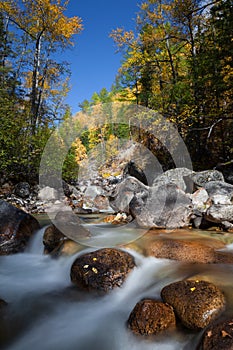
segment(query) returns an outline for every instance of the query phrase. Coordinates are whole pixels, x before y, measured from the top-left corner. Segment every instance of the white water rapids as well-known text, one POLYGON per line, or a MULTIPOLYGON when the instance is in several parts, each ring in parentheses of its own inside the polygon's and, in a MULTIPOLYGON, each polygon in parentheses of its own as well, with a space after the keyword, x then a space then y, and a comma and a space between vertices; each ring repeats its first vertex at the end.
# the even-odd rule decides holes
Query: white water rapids
MULTIPOLYGON (((130 313, 137 302, 145 297, 159 298, 162 287, 172 282, 183 278, 190 274, 189 265, 163 259, 146 258, 135 252, 129 251, 134 255, 137 266, 129 276, 123 286, 111 292, 105 296, 96 296, 87 292, 81 292, 70 282, 70 267, 77 256, 83 252, 72 256, 55 259, 43 254, 42 237, 44 229, 40 229, 34 237, 29 248, 22 254, 0 257, 0 297, 8 303, 6 321, 6 342, 0 348, 6 350, 113 350, 168 350, 195 349, 200 335, 194 332, 177 330, 174 332, 152 338, 134 336, 126 327, 126 322, 130 313)), ((232 267, 228 266, 228 273, 232 273, 232 267)), ((224 270, 219 267, 219 275, 224 270)))

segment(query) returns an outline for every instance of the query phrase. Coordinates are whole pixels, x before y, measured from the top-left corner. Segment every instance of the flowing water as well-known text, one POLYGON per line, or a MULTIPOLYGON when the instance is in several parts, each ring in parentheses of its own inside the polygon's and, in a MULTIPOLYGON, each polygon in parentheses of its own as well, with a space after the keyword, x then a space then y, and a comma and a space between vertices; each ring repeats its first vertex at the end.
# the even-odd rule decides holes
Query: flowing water
POLYGON ((111 292, 105 296, 100 296, 79 291, 70 281, 70 269, 73 262, 78 255, 94 249, 89 247, 72 256, 55 259, 43 254, 43 247, 42 240, 44 229, 37 231, 26 252, 19 254, 0 257, 0 295, 8 304, 4 320, 0 322, 0 348, 6 350, 128 350, 151 350, 157 349, 168 350, 195 349, 200 337, 201 333, 180 329, 168 332, 155 337, 139 337, 132 334, 126 327, 126 321, 132 309, 139 300, 145 297, 160 298, 160 290, 167 284, 195 274, 204 275, 209 279, 213 279, 224 291, 228 300, 228 314, 232 312, 233 307, 231 297, 231 293, 233 286, 233 265, 208 265, 188 264, 149 257, 145 257, 135 250, 129 250, 134 255, 137 266, 131 273, 122 287, 111 292))

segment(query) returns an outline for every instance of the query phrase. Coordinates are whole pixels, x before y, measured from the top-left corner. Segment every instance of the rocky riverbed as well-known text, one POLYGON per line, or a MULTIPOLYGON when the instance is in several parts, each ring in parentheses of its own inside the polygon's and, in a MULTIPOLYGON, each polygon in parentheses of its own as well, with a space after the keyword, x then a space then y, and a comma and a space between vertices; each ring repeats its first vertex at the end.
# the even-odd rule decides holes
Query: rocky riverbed
MULTIPOLYGON (((153 271, 146 272, 146 290, 138 279, 138 289, 144 293, 136 293, 134 300, 122 325, 131 333, 145 337, 166 337, 177 332, 185 334, 193 331, 196 336, 192 349, 229 349, 233 346, 232 337, 232 320, 233 314, 232 287, 225 279, 224 283, 214 276, 210 266, 216 266, 216 272, 222 267, 231 274, 227 277, 232 279, 233 253, 229 245, 233 240, 232 232, 233 222, 233 185, 226 182, 222 173, 216 170, 200 172, 196 172, 183 168, 170 170, 156 177, 150 186, 129 173, 121 177, 107 179, 97 178, 89 182, 70 185, 63 183, 63 189, 31 187, 26 183, 20 183, 12 188, 9 184, 2 187, 0 206, 0 254, 5 264, 4 256, 25 256, 30 242, 37 235, 40 225, 33 213, 54 213, 53 220, 43 230, 43 255, 56 260, 57 264, 64 258, 71 262, 66 275, 75 293, 100 298, 124 287, 142 268, 142 261, 151 261, 167 265, 168 261, 178 265, 175 277, 166 272, 166 278, 162 284, 153 279, 153 271), (130 230, 132 239, 113 246, 107 235, 111 236, 111 227, 118 229, 117 235, 125 235, 125 231, 130 230), (93 213, 100 215, 93 231, 90 225, 86 225, 84 218, 93 213), (99 229, 106 232, 105 240, 100 242, 105 246, 98 249, 98 235, 95 231, 99 224, 99 229), (156 292, 153 297, 152 290, 148 289, 149 283, 156 284, 156 292), (212 272, 205 274, 200 266, 208 266, 212 272)), ((0 322, 3 329, 8 329, 14 318, 11 310, 14 305, 14 300, 9 300, 4 288, 0 297, 0 322)), ((14 335, 8 330, 10 335, 6 336, 0 333, 0 341, 7 344, 14 335)))

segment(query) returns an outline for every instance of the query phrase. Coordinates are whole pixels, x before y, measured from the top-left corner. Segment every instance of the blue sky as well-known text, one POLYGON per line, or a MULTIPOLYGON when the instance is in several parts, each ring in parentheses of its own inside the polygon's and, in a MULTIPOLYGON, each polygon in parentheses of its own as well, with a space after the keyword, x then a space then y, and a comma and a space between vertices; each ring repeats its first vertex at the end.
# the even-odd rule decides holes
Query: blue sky
POLYGON ((99 92, 104 86, 109 90, 115 78, 117 71, 120 66, 121 54, 116 52, 116 47, 113 41, 109 36, 110 32, 118 27, 123 27, 127 30, 134 29, 136 14, 139 10, 138 4, 142 1, 136 0, 70 0, 66 14, 70 17, 74 16, 78 16, 82 18, 84 28, 81 34, 75 36, 74 42, 75 44, 74 48, 65 52, 64 59, 71 63, 71 90, 66 100, 71 107, 73 114, 79 110, 78 104, 86 99, 90 99, 94 92, 99 92))

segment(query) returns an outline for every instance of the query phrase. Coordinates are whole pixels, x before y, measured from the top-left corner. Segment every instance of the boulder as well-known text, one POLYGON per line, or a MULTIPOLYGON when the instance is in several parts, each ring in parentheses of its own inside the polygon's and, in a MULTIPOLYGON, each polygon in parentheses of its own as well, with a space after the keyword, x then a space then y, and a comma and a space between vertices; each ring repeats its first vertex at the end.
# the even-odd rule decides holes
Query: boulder
POLYGON ((44 232, 43 238, 43 242, 45 249, 45 253, 50 253, 55 249, 59 247, 66 238, 65 237, 56 227, 54 224, 47 226, 44 232))
MULTIPOLYGON (((154 240, 145 250, 145 254, 148 256, 152 256, 158 258, 170 259, 175 260, 196 263, 208 263, 213 262, 214 258, 214 250, 213 248, 195 241, 189 240, 184 240, 172 238, 164 238, 166 237, 154 240)), ((217 246, 219 248, 223 248, 224 244, 219 242, 217 246)))
POLYGON ((145 185, 134 177, 129 176, 119 184, 117 186, 109 198, 111 207, 114 209, 112 210, 119 211, 129 213, 130 209, 129 207, 130 203, 134 197, 139 201, 142 200, 142 206, 149 195, 149 189, 151 188, 145 185))
POLYGON ((200 343, 198 347, 198 350, 231 350, 233 349, 233 318, 229 318, 229 319, 210 325, 205 331, 203 335, 200 343))
POLYGON ((195 240, 187 239, 184 240, 176 238, 172 238, 162 237, 164 238, 159 238, 150 243, 149 245, 144 248, 144 254, 147 256, 152 256, 157 258, 177 260, 178 261, 193 263, 206 263, 204 264, 213 263, 233 263, 233 255, 231 252, 217 251, 225 247, 224 243, 218 240, 211 240, 211 244, 204 241, 203 242, 195 240))
POLYGON ((40 226, 38 222, 34 217, 20 209, 17 208, 7 202, 3 200, 0 200, 0 255, 6 255, 20 252, 24 250, 26 246, 29 239, 33 234, 40 226))
POLYGON ((111 199, 110 204, 114 210, 129 213, 135 218, 137 223, 140 227, 153 228, 175 228, 188 226, 192 215, 192 206, 191 199, 173 183, 161 184, 151 187, 146 186, 136 179, 132 177, 128 177, 117 187, 113 197, 111 199))
POLYGON ((26 182, 21 182, 17 184, 14 189, 14 194, 19 197, 21 198, 25 198, 29 197, 30 193, 30 185, 26 182))
POLYGON ((208 194, 211 199, 214 199, 215 196, 223 196, 230 200, 233 198, 233 185, 227 183, 222 181, 212 181, 205 184, 204 183, 204 188, 205 188, 208 194))
POLYGON ((208 221, 216 223, 231 222, 233 223, 233 204, 221 205, 223 204, 214 204, 216 205, 212 205, 207 211, 205 215, 205 219, 208 221))
POLYGON ((141 182, 146 185, 148 185, 148 182, 146 176, 144 172, 135 162, 131 160, 126 165, 123 171, 123 178, 125 178, 129 176, 131 176, 137 179, 141 182))
POLYGON ((196 172, 188 177, 194 182, 195 187, 199 188, 200 187, 205 187, 205 186, 208 182, 217 181, 224 182, 224 178, 222 173, 220 171, 214 170, 203 170, 205 171, 196 172))
POLYGON ((116 287, 120 287, 122 285, 130 271, 135 267, 135 262, 133 256, 126 252, 118 249, 112 248, 105 248, 89 253, 83 254, 76 259, 72 265, 70 274, 71 280, 74 284, 80 288, 85 289, 90 291, 94 290, 102 292, 107 292, 111 290, 116 287))
POLYGON ((190 177, 195 172, 191 170, 186 168, 174 168, 176 169, 172 169, 168 170, 164 173, 156 177, 153 183, 153 186, 170 184, 170 183, 174 184, 180 189, 186 192, 192 192, 193 187, 192 185, 192 181, 187 181, 186 178, 190 177))
POLYGON ((108 211, 108 210, 112 211, 109 205, 108 197, 107 197, 105 192, 101 186, 97 185, 92 185, 88 187, 87 188, 83 197, 83 207, 84 209, 101 210, 108 211))
POLYGON ((136 197, 130 204, 130 211, 132 215, 136 218, 137 223, 140 227, 157 228, 179 228, 188 226, 193 213, 193 207, 190 199, 183 191, 178 188, 175 184, 170 183, 168 184, 155 186, 151 188, 148 194, 148 197, 136 197))
POLYGON ((138 302, 130 314, 129 319, 128 317, 127 323, 128 327, 133 333, 143 335, 155 335, 158 333, 171 327, 174 327, 176 323, 175 315, 173 309, 170 305, 153 299, 144 299, 138 302))
POLYGON ((210 199, 209 201, 209 196, 207 191, 203 188, 200 188, 192 194, 190 196, 193 206, 194 211, 199 211, 197 212, 204 213, 210 207, 211 203, 210 199))
POLYGON ((213 284, 202 280, 184 280, 176 282, 164 287, 161 292, 161 296, 163 301, 171 305, 174 309, 176 315, 180 320, 183 325, 190 329, 199 330, 204 328, 210 324, 225 308, 225 298, 221 290, 213 284))
POLYGON ((38 194, 38 198, 43 201, 45 202, 56 201, 59 197, 58 191, 55 189, 48 186, 45 187, 39 190, 38 194))
POLYGON ((61 241, 65 240, 61 237, 64 236, 76 242, 81 243, 79 242, 85 243, 86 241, 91 235, 90 231, 82 225, 82 220, 75 214, 70 210, 71 211, 67 211, 66 210, 62 211, 58 211, 56 215, 54 221, 53 219, 53 223, 55 227, 54 234, 55 240, 58 244, 57 240, 60 236, 60 241, 61 241))

